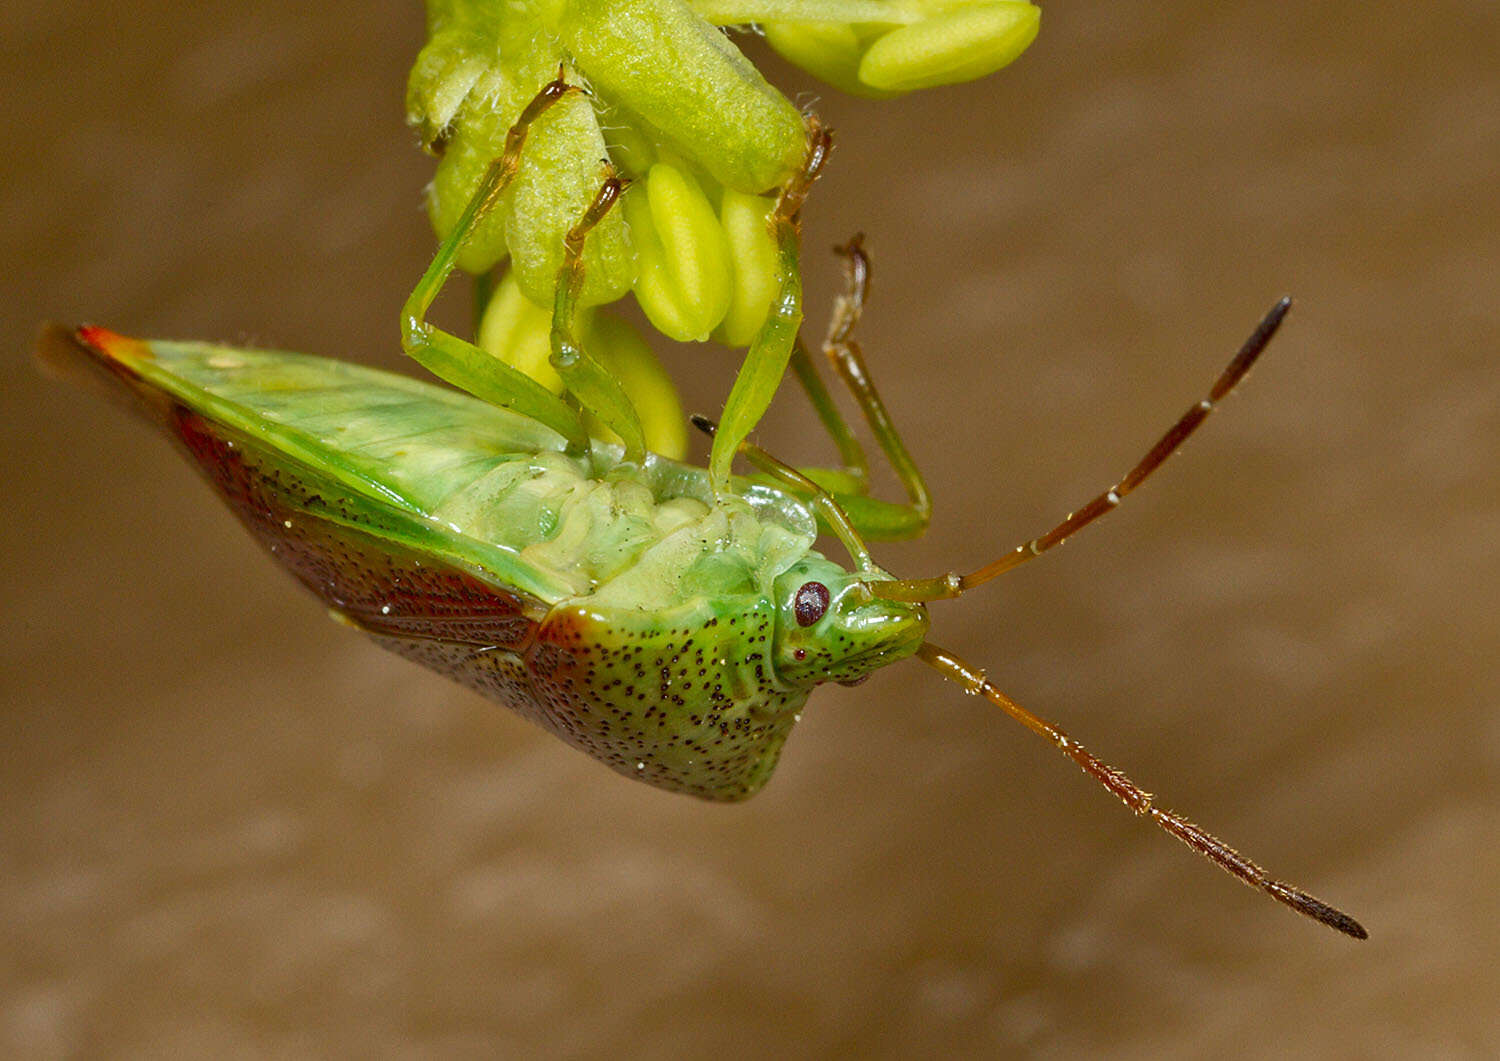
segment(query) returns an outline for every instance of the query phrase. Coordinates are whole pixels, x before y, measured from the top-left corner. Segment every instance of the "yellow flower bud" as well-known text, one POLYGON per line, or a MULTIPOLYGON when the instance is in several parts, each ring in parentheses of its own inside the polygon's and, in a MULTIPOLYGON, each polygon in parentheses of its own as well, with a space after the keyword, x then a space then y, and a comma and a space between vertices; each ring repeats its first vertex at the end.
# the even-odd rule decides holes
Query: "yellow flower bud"
POLYGON ((732 267, 728 239, 709 201, 689 173, 667 162, 653 165, 644 181, 632 188, 624 198, 624 212, 637 253, 638 274, 633 288, 644 312, 658 330, 679 341, 704 341, 730 308, 732 267))
POLYGON ((1029 3, 1001 0, 956 8, 931 18, 892 30, 871 44, 860 63, 858 71, 859 80, 870 87, 889 92, 900 92, 976 79, 998 70, 1018 57, 1034 39, 1039 27, 1040 9, 1029 3))
POLYGON ((777 247, 768 225, 768 218, 775 206, 775 198, 750 195, 725 188, 720 209, 721 224, 728 240, 733 275, 729 308, 714 337, 730 347, 745 347, 755 336, 764 322, 771 302, 779 290, 777 271, 777 247))
POLYGON ((858 70, 866 48, 868 34, 862 35, 851 24, 824 21, 820 22, 767 22, 762 27, 766 41, 782 57, 837 88, 853 95, 881 97, 894 94, 875 89, 860 80, 858 70))

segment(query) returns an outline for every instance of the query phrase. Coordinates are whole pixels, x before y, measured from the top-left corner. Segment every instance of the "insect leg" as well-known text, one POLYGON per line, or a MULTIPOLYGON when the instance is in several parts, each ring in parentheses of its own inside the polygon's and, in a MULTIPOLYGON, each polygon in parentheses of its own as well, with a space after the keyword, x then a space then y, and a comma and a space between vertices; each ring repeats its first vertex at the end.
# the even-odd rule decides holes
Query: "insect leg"
POLYGON ((913 537, 926 529, 931 515, 930 495, 924 479, 901 439, 868 372, 860 346, 853 338, 853 332, 861 316, 869 290, 870 262, 863 246, 863 234, 855 234, 846 245, 834 249, 846 259, 846 291, 835 301, 835 309, 823 347, 824 353, 854 398, 908 496, 907 505, 880 504, 866 516, 861 526, 867 533, 884 538, 913 537))
POLYGON ((964 576, 953 572, 931 578, 889 581, 872 585, 872 589, 883 598, 911 601, 928 601, 953 598, 1061 544, 1076 532, 1114 508, 1170 457, 1191 435, 1248 372, 1284 320, 1292 301, 1285 296, 1272 307, 1216 380, 1205 397, 1187 410, 1123 478, 1070 514, 1049 531, 1022 544, 990 563, 964 576))
POLYGON ((544 387, 474 345, 428 323, 426 313, 452 271, 461 250, 517 173, 528 128, 547 108, 577 87, 559 77, 546 85, 526 107, 507 134, 505 150, 488 168, 464 211, 404 305, 400 318, 403 350, 435 375, 475 396, 538 420, 565 437, 574 447, 587 447, 587 436, 575 411, 544 387))
MULTIPOLYGON (((837 448, 843 465, 838 474, 846 478, 856 492, 863 492, 868 486, 868 463, 861 445, 839 411, 800 335, 793 347, 790 365, 820 421, 837 448)), ((819 475, 820 469, 802 469, 820 480, 828 474, 819 475)), ((830 483, 824 482, 825 487, 835 489, 830 483)))
POLYGON ((587 236, 619 198, 624 186, 612 170, 584 215, 565 237, 565 260, 558 274, 551 334, 551 363, 569 391, 581 405, 614 431, 625 442, 625 460, 640 463, 645 457, 644 433, 636 409, 615 377, 584 350, 575 335, 578 297, 583 287, 584 275, 583 251, 587 236))
POLYGON ((868 468, 862 449, 835 406, 815 365, 799 339, 790 363, 824 426, 836 444, 845 465, 842 469, 800 468, 801 473, 833 494, 844 506, 854 525, 864 534, 879 541, 918 537, 929 525, 931 509, 930 496, 924 480, 901 440, 869 375, 859 346, 851 337, 862 312, 869 286, 869 259, 862 247, 862 235, 853 236, 848 245, 834 248, 846 259, 846 290, 836 301, 823 349, 833 367, 851 393, 906 490, 908 501, 902 505, 868 497, 868 468))
POLYGON ((846 259, 846 291, 836 300, 834 312, 823 347, 824 353, 855 399, 907 493, 911 507, 924 528, 930 518, 931 500, 925 482, 896 430, 867 370, 860 345, 853 339, 853 333, 862 315, 870 284, 870 260, 863 246, 863 234, 857 233, 844 245, 834 249, 846 259))
POLYGON ((940 647, 925 642, 916 652, 919 658, 972 695, 982 695, 1020 723, 1055 746, 1137 815, 1149 816, 1160 827, 1243 882, 1262 891, 1300 913, 1357 939, 1367 939, 1367 932, 1354 918, 1293 886, 1271 877, 1265 870, 1205 830, 1177 814, 1155 806, 1154 799, 1119 770, 1104 763, 1059 728, 1026 710, 991 684, 982 672, 940 647))
POLYGON ((802 288, 799 264, 800 211, 832 147, 831 132, 814 116, 808 117, 808 146, 802 167, 783 188, 769 219, 778 248, 778 293, 772 302, 766 320, 752 342, 727 399, 719 429, 712 446, 709 468, 714 490, 723 490, 728 484, 730 466, 739 444, 764 414, 786 370, 802 319, 802 288))

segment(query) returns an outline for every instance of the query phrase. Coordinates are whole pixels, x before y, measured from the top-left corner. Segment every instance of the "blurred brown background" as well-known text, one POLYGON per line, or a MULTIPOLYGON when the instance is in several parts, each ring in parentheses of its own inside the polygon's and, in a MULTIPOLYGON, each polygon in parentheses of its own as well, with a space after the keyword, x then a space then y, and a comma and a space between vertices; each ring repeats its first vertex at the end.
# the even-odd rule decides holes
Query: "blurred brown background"
MULTIPOLYGON (((1476 1056, 1500 1053, 1496 674, 1500 425, 1500 18, 1487 3, 1088 2, 1050 5, 1032 52, 998 78, 875 106, 825 94, 840 151, 807 212, 811 315, 820 321, 837 277, 827 246, 863 227, 876 259, 876 297, 863 334, 886 395, 936 490, 937 518, 925 540, 880 551, 902 573, 976 564, 1037 531, 1121 472, 1204 387, 1274 297, 1292 291, 1299 308, 1251 382, 1149 488, 1073 545, 938 613, 940 640, 988 665, 996 681, 1255 857, 1364 919, 1373 939, 1355 945, 1238 886, 1125 812, 1024 731, 913 663, 817 696, 766 793, 740 807, 708 806, 628 783, 500 710, 338 628, 263 557, 171 449, 108 406, 39 377, 26 354, 40 319, 93 320, 130 333, 253 342, 400 367, 395 312, 432 251, 418 195, 430 169, 401 122, 405 68, 422 40, 417 4, 63 4, 12 3, 3 128, 4 604, 0 614, 0 1055, 809 1056, 819 1055, 1476 1056)), ((720 352, 673 352, 692 408, 715 411, 733 367, 720 352)), ((761 437, 781 453, 824 458, 805 405, 789 390, 761 437)), ((790 93, 816 89, 804 74, 768 64, 790 93)))

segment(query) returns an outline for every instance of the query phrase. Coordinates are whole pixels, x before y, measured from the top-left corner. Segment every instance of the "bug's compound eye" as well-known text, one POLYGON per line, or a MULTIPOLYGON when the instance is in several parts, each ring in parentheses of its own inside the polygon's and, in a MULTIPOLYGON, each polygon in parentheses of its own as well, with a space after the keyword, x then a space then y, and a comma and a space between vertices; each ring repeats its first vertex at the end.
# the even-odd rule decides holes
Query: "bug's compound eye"
POLYGON ((808 627, 819 621, 826 613, 830 600, 829 589, 822 582, 811 581, 802 585, 797 591, 794 602, 794 613, 799 627, 808 627))

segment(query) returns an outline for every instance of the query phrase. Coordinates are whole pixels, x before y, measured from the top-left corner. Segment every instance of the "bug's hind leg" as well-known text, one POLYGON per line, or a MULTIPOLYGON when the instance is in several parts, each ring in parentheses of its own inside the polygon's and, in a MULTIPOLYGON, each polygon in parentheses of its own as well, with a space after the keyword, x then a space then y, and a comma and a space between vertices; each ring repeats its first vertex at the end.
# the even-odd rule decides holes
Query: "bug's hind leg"
POLYGON ((588 438, 575 409, 533 380, 466 341, 427 322, 426 315, 455 266, 459 254, 517 173, 529 127, 543 112, 577 87, 564 81, 560 70, 558 78, 548 83, 526 107, 507 134, 504 152, 489 165, 467 206, 404 305, 401 314, 402 350, 438 377, 482 399, 533 418, 561 434, 573 448, 587 448, 588 438))
POLYGON ((639 415, 617 378, 584 350, 577 336, 577 304, 584 280, 583 251, 588 234, 599 223, 623 192, 624 183, 611 171, 580 221, 569 231, 565 239, 565 259, 558 275, 551 334, 551 362, 570 393, 582 406, 615 432, 625 444, 625 460, 640 463, 645 457, 645 438, 639 415))
POLYGON ((849 391, 906 492, 908 500, 903 505, 868 497, 868 470, 863 451, 832 401, 813 360, 799 341, 792 358, 792 366, 826 430, 833 439, 845 466, 841 469, 801 468, 802 473, 835 496, 857 528, 870 537, 884 541, 919 536, 929 524, 931 512, 930 494, 922 476, 893 423, 868 372, 860 346, 852 337, 869 292, 870 263, 858 233, 845 245, 834 249, 846 259, 846 289, 837 299, 822 350, 849 391))
POLYGON ((869 503, 862 506, 858 498, 845 499, 857 524, 871 536, 890 538, 912 537, 924 532, 931 519, 931 499, 926 483, 894 425, 868 371, 861 349, 853 335, 869 291, 870 265, 861 234, 857 234, 835 251, 846 258, 846 291, 837 299, 823 351, 855 400, 907 494, 908 504, 898 505, 866 499, 869 503))

